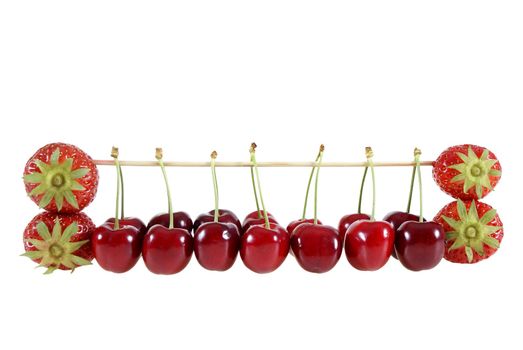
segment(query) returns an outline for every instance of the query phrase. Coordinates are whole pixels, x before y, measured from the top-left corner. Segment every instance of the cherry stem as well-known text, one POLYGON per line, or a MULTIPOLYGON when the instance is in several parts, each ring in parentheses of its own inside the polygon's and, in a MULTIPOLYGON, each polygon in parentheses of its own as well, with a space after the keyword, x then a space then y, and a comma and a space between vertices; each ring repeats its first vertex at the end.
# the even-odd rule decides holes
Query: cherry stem
POLYGON ((361 214, 362 200, 363 196, 363 192, 366 178, 368 171, 368 166, 366 166, 364 170, 360 188, 358 206, 358 214, 361 214))
POLYGON ((211 170, 213 182, 214 192, 214 200, 215 204, 214 217, 214 222, 219 222, 219 196, 217 179, 216 172, 216 167, 215 165, 216 161, 217 153, 218 152, 214 151, 211 154, 211 170))
POLYGON ((410 213, 412 200, 413 190, 417 167, 418 166, 414 165, 412 171, 412 173, 410 185, 409 195, 407 207, 406 213, 410 213))
MULTIPOLYGON (((259 202, 257 192, 255 180, 254 171, 254 167, 252 166, 250 168, 251 178, 255 200, 257 212, 258 214, 258 218, 259 220, 262 216, 260 210, 259 202)), ((253 143, 250 150, 251 156, 250 160, 251 164, 253 164, 253 158, 254 150, 257 146, 253 143)))
MULTIPOLYGON (((264 202, 262 194, 261 184, 258 169, 255 154, 256 143, 253 143, 250 150, 251 154, 251 160, 253 169, 254 167, 254 172, 256 176, 256 181, 263 212, 265 224, 265 228, 270 229, 270 222, 269 224, 268 216, 264 202)), ((259 210, 258 208, 258 212, 259 214, 259 210)))
POLYGON ((169 224, 169 229, 173 229, 174 227, 174 218, 172 206, 172 202, 170 189, 167 175, 163 161, 163 152, 162 148, 156 148, 156 154, 155 156, 161 168, 166 188, 168 201, 169 224))
POLYGON ((118 164, 118 166, 120 169, 120 173, 119 177, 120 177, 121 190, 121 194, 120 199, 121 199, 120 212, 120 218, 124 220, 124 182, 122 169, 120 164, 118 164))
MULTIPOLYGON (((304 204, 303 208, 302 219, 303 221, 306 217, 306 214, 308 199, 310 188, 315 170, 316 170, 316 164, 312 167, 308 182, 306 191, 304 204)), ((321 146, 317 156, 315 160, 315 162, 318 162, 321 152, 321 146)))
POLYGON ((373 160, 372 161, 373 153, 371 147, 366 147, 366 155, 367 159, 368 167, 370 167, 371 172, 372 184, 372 205, 371 220, 375 222, 375 213, 376 195, 375 176, 373 160))
POLYGON ((416 168, 418 173, 418 177, 419 193, 420 206, 419 213, 420 211, 419 218, 419 222, 423 222, 423 206, 422 185, 422 179, 420 165, 420 158, 421 152, 422 151, 417 148, 416 148, 414 154, 415 152, 415 158, 416 168))
POLYGON ((317 160, 316 171, 315 185, 314 202, 314 224, 315 226, 318 222, 317 215, 317 209, 318 189, 318 185, 319 181, 318 181, 321 164, 323 156, 324 146, 322 145, 320 146, 319 159, 317 160))
POLYGON ((115 167, 116 167, 117 179, 116 203, 115 213, 115 217, 113 229, 116 230, 120 229, 119 218, 119 209, 120 205, 119 200, 120 200, 121 180, 121 170, 119 162, 118 157, 119 152, 117 147, 113 147, 112 150, 111 155, 114 159, 115 167))

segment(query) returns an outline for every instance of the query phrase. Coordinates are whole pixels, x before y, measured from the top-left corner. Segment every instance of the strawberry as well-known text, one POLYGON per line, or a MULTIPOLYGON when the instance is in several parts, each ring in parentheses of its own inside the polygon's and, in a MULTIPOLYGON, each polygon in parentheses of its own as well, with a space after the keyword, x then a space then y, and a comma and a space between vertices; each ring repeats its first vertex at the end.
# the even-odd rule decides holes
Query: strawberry
POLYGON ((98 171, 91 157, 75 146, 62 143, 52 143, 41 148, 30 158, 25 167, 24 174, 24 180, 26 191, 31 199, 41 207, 51 212, 70 213, 78 212, 87 206, 95 197, 98 184, 98 171))
POLYGON ((465 145, 453 146, 442 152, 433 165, 433 176, 435 181, 442 190, 454 198, 458 198, 464 200, 481 199, 486 195, 495 187, 499 180, 501 175, 501 166, 495 155, 487 149, 483 147, 466 144, 465 145))
POLYGON ((23 234, 24 240, 24 246, 26 251, 22 256, 28 257, 43 267, 47 268, 45 274, 51 273, 57 269, 68 270, 73 270, 80 266, 91 264, 93 256, 90 239, 95 226, 91 219, 86 215, 82 213, 74 214, 59 214, 47 212, 43 212, 34 217, 27 226, 23 234))
POLYGON ((495 253, 499 247, 503 237, 503 230, 502 223, 495 210, 489 205, 481 202, 471 201, 463 201, 459 199, 450 203, 440 210, 440 211, 433 220, 442 225, 446 233, 445 248, 445 259, 452 262, 459 263, 474 263, 486 259, 495 253))

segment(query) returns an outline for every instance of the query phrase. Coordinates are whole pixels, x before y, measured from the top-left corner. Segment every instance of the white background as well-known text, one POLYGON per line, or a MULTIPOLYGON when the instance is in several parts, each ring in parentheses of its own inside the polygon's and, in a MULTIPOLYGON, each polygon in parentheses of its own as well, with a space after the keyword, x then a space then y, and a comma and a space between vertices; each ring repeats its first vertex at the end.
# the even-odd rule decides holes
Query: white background
MULTIPOLYGON (((522 319, 520 196, 522 140, 514 119, 521 118, 523 89, 522 9, 519 1, 190 1, 3 1, 0 6, 0 100, 2 167, 2 267, 0 348, 77 349, 118 348, 241 349, 296 348, 400 348, 405 349, 478 348, 522 349, 519 331, 522 319), (411 160, 414 146, 422 148, 424 160, 434 159, 447 146, 463 143, 483 144, 498 155, 504 171, 501 183, 485 201, 497 208, 506 228, 500 251, 490 259, 470 267, 443 262, 433 271, 412 274, 394 260, 375 273, 357 272, 343 257, 333 271, 321 276, 304 272, 290 256, 277 272, 261 276, 248 271, 239 260, 227 273, 214 273, 201 269, 194 258, 181 274, 164 277, 150 274, 141 261, 130 273, 118 275, 104 271, 96 265, 43 277, 30 260, 21 257, 23 228, 39 210, 25 195, 21 177, 25 162, 40 146, 53 141, 73 142, 97 159, 108 158, 112 144, 120 146, 122 159, 154 159, 154 147, 163 146, 167 160, 206 160, 213 149, 219 151, 219 160, 247 160, 250 141, 259 143, 258 160, 313 160, 319 143, 326 143, 325 161, 364 161, 363 146, 373 145, 376 160, 411 160)), ((308 169, 260 169, 267 207, 284 225, 300 215, 308 169)), ((323 169, 320 178, 319 216, 323 221, 336 226, 340 216, 355 211, 361 169, 323 169)), ((125 169, 127 213, 146 220, 167 207, 160 169, 125 169)), ((210 170, 169 168, 175 210, 187 210, 193 217, 213 206, 210 170)), ((222 207, 232 209, 241 217, 255 208, 247 169, 218 169, 222 207)), ((405 207, 410 168, 381 169, 377 169, 378 191, 378 216, 405 207)), ((115 182, 114 168, 100 168, 99 196, 86 211, 98 225, 113 214, 115 182)), ((430 218, 451 199, 439 191, 424 167, 425 215, 430 218)))

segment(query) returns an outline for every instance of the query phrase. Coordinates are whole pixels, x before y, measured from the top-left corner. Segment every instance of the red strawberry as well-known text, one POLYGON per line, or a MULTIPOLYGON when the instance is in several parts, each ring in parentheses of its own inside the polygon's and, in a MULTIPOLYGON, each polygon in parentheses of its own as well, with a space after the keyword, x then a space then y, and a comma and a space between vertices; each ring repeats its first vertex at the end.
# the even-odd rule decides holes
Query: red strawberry
POLYGON ((489 193, 499 181, 501 174, 501 166, 495 155, 487 149, 479 146, 464 144, 466 145, 453 146, 442 152, 433 165, 433 176, 435 181, 443 191, 453 197, 465 200, 480 199, 489 193))
POLYGON ((450 203, 440 210, 440 211, 433 220, 442 225, 446 233, 445 248, 445 259, 457 263, 474 263, 486 259, 495 253, 499 247, 503 237, 503 230, 502 223, 495 210, 490 205, 472 200, 463 202, 459 200, 450 203))
POLYGON ((24 180, 26 191, 32 200, 42 208, 52 212, 69 213, 78 212, 87 206, 95 197, 98 184, 98 171, 91 157, 75 146, 62 143, 52 143, 41 148, 30 158, 25 167, 24 174, 24 180))
POLYGON ((73 270, 77 267, 90 264, 93 257, 90 240, 92 232, 95 228, 94 224, 88 216, 82 213, 74 214, 59 214, 44 212, 35 216, 27 226, 24 232, 24 245, 26 252, 22 255, 30 258, 41 266, 46 267, 46 274, 51 273, 57 269, 68 270, 73 270))

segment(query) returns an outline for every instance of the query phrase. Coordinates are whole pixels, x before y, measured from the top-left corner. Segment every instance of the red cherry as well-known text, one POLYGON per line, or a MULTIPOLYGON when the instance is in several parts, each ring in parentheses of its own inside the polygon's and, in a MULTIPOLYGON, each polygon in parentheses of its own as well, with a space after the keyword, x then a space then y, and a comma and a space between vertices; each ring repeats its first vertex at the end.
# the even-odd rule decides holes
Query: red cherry
MULTIPOLYGON (((398 211, 392 211, 394 212, 389 212, 383 219, 383 221, 389 222, 392 226, 396 232, 399 227, 405 222, 410 221, 419 221, 419 216, 410 213, 398 211)), ((393 257, 397 259, 396 253, 394 248, 392 251, 392 257, 393 257)))
MULTIPOLYGON (((246 216, 242 225, 245 225, 245 221, 248 219, 254 219, 263 218, 264 216, 264 211, 262 210, 258 211, 254 211, 250 213, 246 216)), ((271 213, 267 212, 267 216, 271 218, 271 217, 274 218, 274 217, 271 213)))
MULTIPOLYGON (((242 232, 246 232, 251 226, 259 225, 263 225, 265 224, 265 220, 263 216, 261 217, 263 218, 254 217, 250 217, 250 215, 258 212, 253 212, 247 216, 243 223, 242 230, 242 232)), ((278 225, 278 223, 274 217, 268 213, 268 221, 271 223, 278 225)))
POLYGON ((94 255, 97 262, 103 269, 117 273, 121 273, 126 272, 133 268, 139 259, 142 246, 142 241, 138 229, 132 226, 120 226, 119 230, 108 224, 104 224, 94 230, 91 240, 94 255))
POLYGON ((283 262, 288 254, 290 243, 290 239, 286 230, 282 227, 274 223, 270 223, 270 228, 260 225, 251 226, 244 234, 241 238, 240 255, 246 267, 255 272, 260 273, 268 273, 277 269, 283 262))
POLYGON ((374 271, 379 269, 385 265, 391 254, 394 243, 394 229, 390 223, 383 221, 359 220, 350 225, 345 237, 345 254, 350 264, 357 269, 367 271, 374 271))
POLYGON ((331 226, 311 223, 303 223, 296 227, 291 237, 291 247, 295 257, 302 268, 309 272, 320 273, 326 272, 332 269, 336 264, 340 258, 342 251, 342 244, 341 237, 336 229, 331 226))
POLYGON ((185 229, 179 228, 170 228, 157 224, 150 228, 145 237, 142 250, 143 259, 147 268, 152 272, 156 274, 163 274, 167 275, 177 273, 183 270, 188 264, 191 258, 193 250, 193 238, 189 232, 185 229))
MULTIPOLYGON (((291 235, 298 226, 304 223, 314 223, 314 219, 297 219, 299 220, 295 220, 289 223, 287 227, 287 232, 291 235)), ((322 224, 320 220, 317 220, 317 224, 321 225, 322 224)))
MULTIPOLYGON (((230 223, 235 225, 240 233, 241 235, 242 226, 238 218, 232 211, 224 209, 218 209, 218 222, 223 223, 230 223)), ((214 210, 199 215, 194 222, 193 229, 195 233, 201 224, 210 222, 214 222, 214 210)))
POLYGON ((445 249, 445 232, 443 228, 440 224, 433 222, 408 221, 402 224, 396 231, 395 244, 396 253, 400 262, 409 270, 417 271, 430 269, 439 264, 443 257, 445 249))
MULTIPOLYGON (((184 229, 192 233, 193 227, 193 223, 190 217, 186 212, 181 211, 173 213, 173 222, 174 228, 179 228, 184 229)), ((169 213, 165 213, 161 214, 156 214, 149 222, 147 226, 147 231, 153 226, 158 224, 165 227, 169 227, 169 213)))
POLYGON ((350 214, 343 216, 340 220, 338 227, 338 231, 340 234, 343 242, 346 235, 347 231, 350 226, 350 225, 359 220, 369 220, 370 218, 371 217, 367 214, 361 213, 358 213, 354 214, 350 214))
POLYGON ((240 236, 237 225, 231 223, 207 222, 197 228, 194 238, 194 252, 197 259, 201 266, 209 270, 222 271, 228 270, 235 262, 240 246, 240 236))
MULTIPOLYGON (((143 221, 136 217, 126 217, 119 219, 119 222, 120 226, 132 226, 138 229, 142 240, 143 240, 143 238, 147 232, 147 227, 143 222, 143 221)), ((115 219, 113 218, 108 218, 105 223, 109 224, 110 225, 114 225, 115 219)))

